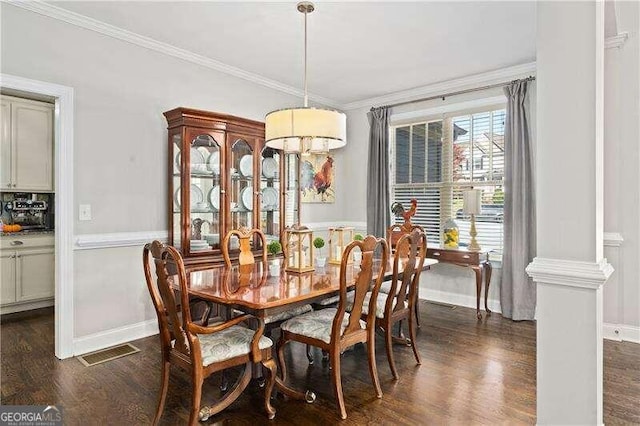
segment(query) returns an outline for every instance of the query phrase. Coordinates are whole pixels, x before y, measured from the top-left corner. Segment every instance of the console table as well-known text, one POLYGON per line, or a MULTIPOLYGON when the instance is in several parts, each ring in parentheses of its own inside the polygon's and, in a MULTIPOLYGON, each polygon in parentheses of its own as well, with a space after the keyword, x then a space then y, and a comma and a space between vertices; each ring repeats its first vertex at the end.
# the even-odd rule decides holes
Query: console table
POLYGON ((487 301, 491 276, 492 268, 489 258, 488 251, 470 251, 464 248, 453 248, 427 247, 427 253, 426 257, 438 260, 441 263, 448 263, 470 268, 474 271, 476 279, 477 305, 477 316, 478 320, 482 320, 482 314, 480 310, 480 303, 482 284, 482 279, 483 271, 485 274, 485 309, 487 313, 491 313, 487 305, 487 301))

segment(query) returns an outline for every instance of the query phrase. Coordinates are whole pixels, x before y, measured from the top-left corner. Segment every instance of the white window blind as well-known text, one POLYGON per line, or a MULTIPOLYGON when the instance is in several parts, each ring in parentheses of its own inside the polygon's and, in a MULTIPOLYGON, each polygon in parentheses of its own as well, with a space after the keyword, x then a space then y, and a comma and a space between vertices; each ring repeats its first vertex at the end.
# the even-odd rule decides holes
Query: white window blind
MULTIPOLYGON (((482 190, 482 213, 476 216, 477 239, 482 248, 501 252, 503 243, 504 191, 504 130, 505 110, 493 108, 491 110, 462 114, 450 114, 435 120, 395 126, 391 127, 391 185, 393 202, 401 202, 407 210, 413 197, 418 201, 418 208, 412 222, 425 228, 430 243, 440 244, 442 239, 442 226, 447 219, 453 218, 460 229, 460 246, 469 244, 470 219, 463 212, 462 192, 473 187, 482 190)), ((396 223, 403 223, 403 218, 391 218, 396 223)))

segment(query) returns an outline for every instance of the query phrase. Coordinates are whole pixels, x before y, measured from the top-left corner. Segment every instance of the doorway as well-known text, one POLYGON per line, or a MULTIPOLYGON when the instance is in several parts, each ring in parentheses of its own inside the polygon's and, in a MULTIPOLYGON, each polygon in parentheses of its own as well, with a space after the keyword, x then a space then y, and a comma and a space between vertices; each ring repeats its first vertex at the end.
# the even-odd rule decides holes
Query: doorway
POLYGON ((0 88, 34 98, 43 97, 52 98, 54 103, 54 191, 56 195, 55 206, 55 240, 54 244, 55 260, 55 300, 54 304, 55 356, 61 360, 73 356, 73 334, 74 242, 73 228, 74 224, 73 163, 74 98, 74 91, 72 87, 34 80, 6 74, 0 74, 0 88))

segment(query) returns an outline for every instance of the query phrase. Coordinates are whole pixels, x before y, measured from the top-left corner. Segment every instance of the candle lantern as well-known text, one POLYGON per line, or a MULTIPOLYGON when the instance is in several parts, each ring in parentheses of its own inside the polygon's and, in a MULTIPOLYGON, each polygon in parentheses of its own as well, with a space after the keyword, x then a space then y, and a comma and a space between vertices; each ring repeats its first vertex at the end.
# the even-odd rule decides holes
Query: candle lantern
MULTIPOLYGON (((337 265, 340 265, 342 261, 342 255, 347 245, 353 241, 354 237, 354 227, 329 227, 329 244, 330 256, 329 263, 337 265)), ((348 263, 352 262, 352 258, 348 258, 348 263)))
POLYGON ((285 230, 285 247, 286 265, 285 270, 288 272, 300 273, 313 271, 313 231, 304 226, 293 226, 285 230))

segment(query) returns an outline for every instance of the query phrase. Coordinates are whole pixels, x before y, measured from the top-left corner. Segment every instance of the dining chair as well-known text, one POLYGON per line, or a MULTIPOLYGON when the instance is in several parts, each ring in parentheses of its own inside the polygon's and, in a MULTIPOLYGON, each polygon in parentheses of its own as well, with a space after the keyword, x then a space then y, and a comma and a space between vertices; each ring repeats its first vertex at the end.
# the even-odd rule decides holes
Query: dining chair
MULTIPOLYGON (((387 230, 387 240, 391 250, 391 253, 395 253, 399 240, 403 236, 417 229, 426 234, 423 227, 419 225, 412 225, 409 231, 403 225, 397 224, 393 224, 387 230)), ((415 315, 417 327, 420 328, 419 302, 415 303, 415 315)), ((391 284, 389 282, 385 282, 381 287, 380 292, 386 294, 390 293, 391 284)), ((416 300, 419 301, 419 285, 418 285, 416 297, 416 300)))
POLYGON ((269 419, 275 418, 275 409, 271 406, 270 399, 275 382, 277 367, 272 355, 273 342, 263 335, 264 322, 250 315, 243 315, 225 322, 205 327, 196 324, 191 320, 186 274, 182 257, 176 249, 157 241, 144 245, 143 254, 143 264, 147 285, 157 316, 159 328, 162 358, 161 371, 161 386, 157 408, 153 422, 156 426, 161 418, 168 389, 170 370, 172 364, 184 369, 191 375, 192 389, 189 425, 196 425, 198 420, 204 421, 226 408, 239 397, 250 381, 254 364, 261 364, 268 373, 268 379, 265 389, 264 405, 269 419), (210 406, 201 407, 202 387, 204 379, 216 372, 244 364, 244 373, 240 375, 232 390, 210 406), (239 324, 251 320, 257 322, 258 326, 254 331, 239 324), (152 278, 151 267, 152 260, 155 265, 156 278, 152 278), (175 286, 179 288, 180 302, 176 297, 175 286))
POLYGON ((281 326, 281 336, 277 346, 281 377, 284 382, 287 376, 284 353, 285 345, 292 340, 317 347, 328 352, 330 356, 332 380, 341 419, 347 419, 341 379, 341 352, 357 343, 367 343, 369 370, 377 398, 382 397, 375 359, 375 323, 372 311, 366 323, 360 319, 364 301, 372 282, 374 283, 369 300, 376 301, 388 259, 388 247, 386 241, 372 236, 368 236, 362 241, 353 241, 344 249, 340 269, 340 296, 338 307, 313 311, 285 321, 281 326), (349 257, 355 248, 362 250, 362 260, 360 269, 351 282, 347 282, 347 271, 353 271, 353 266, 348 264, 349 257), (351 314, 346 312, 347 300, 347 289, 354 284, 355 303, 351 314), (382 258, 378 268, 374 271, 374 253, 378 247, 382 258))
POLYGON ((385 335, 385 344, 388 361, 394 379, 399 379, 395 363, 392 346, 393 342, 392 329, 394 324, 407 320, 409 329, 410 339, 404 341, 411 345, 417 364, 421 364, 420 356, 416 346, 416 338, 415 321, 417 297, 419 280, 426 254, 426 236, 424 232, 416 228, 410 234, 406 234, 399 239, 393 260, 393 272, 388 295, 381 293, 375 304, 370 302, 369 293, 365 299, 364 306, 361 314, 362 318, 370 318, 371 311, 374 310, 376 327, 382 329, 385 335))
MULTIPOLYGON (((263 232, 258 229, 241 228, 237 230, 232 230, 225 236, 222 248, 223 257, 228 268, 233 265, 230 255, 229 248, 229 243, 232 236, 238 237, 239 241, 239 247, 238 264, 241 269, 255 264, 255 254, 251 246, 251 239, 257 235, 260 241, 260 247, 258 254, 261 260, 262 266, 262 273, 265 274, 268 269, 267 256, 266 238, 263 232)), ((274 315, 268 316, 264 319, 266 326, 266 335, 270 335, 271 331, 279 326, 281 322, 295 316, 303 314, 312 311, 311 305, 307 304, 274 315)))
MULTIPOLYGON (((240 275, 249 276, 256 261, 256 252, 259 257, 262 265, 262 272, 264 276, 267 272, 268 268, 267 245, 265 234, 259 229, 252 229, 244 227, 236 230, 232 230, 228 232, 223 241, 222 252, 225 263, 229 269, 233 264, 231 258, 229 245, 233 236, 237 237, 239 241, 238 267, 246 269, 249 273, 240 275), (252 240, 256 235, 259 240, 260 251, 253 250, 251 244, 252 240)), ((272 315, 264 317, 265 329, 265 336, 271 337, 273 330, 277 329, 283 321, 302 314, 312 311, 313 309, 310 304, 306 304, 272 315)), ((226 391, 228 386, 226 374, 222 374, 221 390, 226 391)), ((238 310, 233 310, 233 316, 244 314, 238 310)), ((262 381, 258 382, 262 385, 262 381)))

